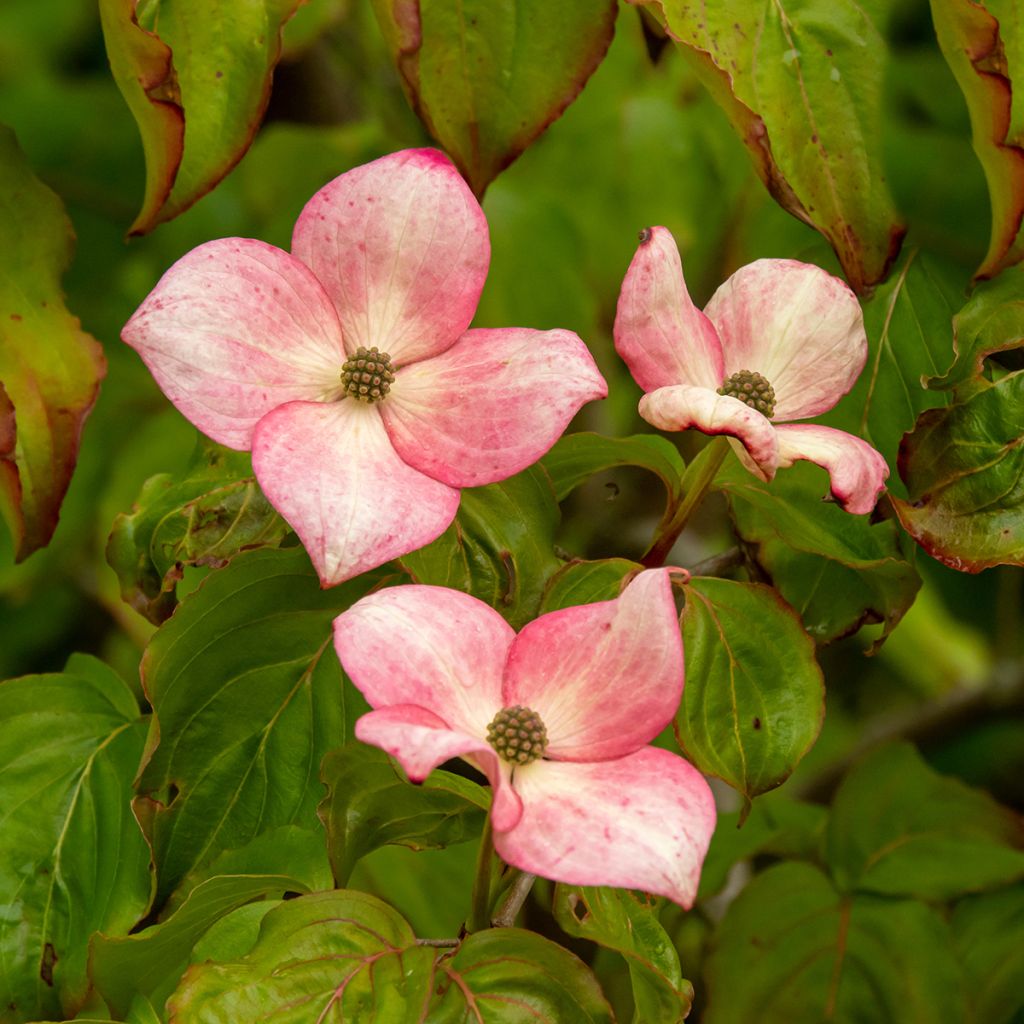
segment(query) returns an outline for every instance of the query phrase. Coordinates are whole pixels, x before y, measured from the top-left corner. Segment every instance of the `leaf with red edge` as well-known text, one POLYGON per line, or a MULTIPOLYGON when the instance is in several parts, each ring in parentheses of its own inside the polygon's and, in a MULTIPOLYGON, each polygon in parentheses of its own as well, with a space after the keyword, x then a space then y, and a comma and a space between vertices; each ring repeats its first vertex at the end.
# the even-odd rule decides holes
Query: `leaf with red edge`
POLYGON ((1009 64, 1007 57, 1019 55, 1019 47, 1007 48, 996 13, 1006 6, 1002 2, 989 3, 992 12, 973 0, 931 0, 932 15, 941 49, 964 95, 973 128, 973 146, 985 173, 991 201, 992 225, 989 247, 976 277, 993 277, 1006 267, 1024 258, 1024 246, 1018 237, 1024 211, 1024 138, 1011 132, 1013 89, 1010 72, 1023 71, 1009 64))
POLYGON ((101 348, 64 306, 60 279, 71 258, 74 234, 58 197, 35 178, 11 131, 0 126, 0 511, 10 530, 19 562, 49 542, 57 525, 60 507, 76 464, 82 427, 94 403, 107 366, 101 348))
POLYGON ((703 83, 727 114, 769 192, 784 209, 822 233, 832 245, 854 290, 862 293, 885 278, 897 254, 905 230, 898 217, 881 162, 882 87, 887 61, 887 46, 871 9, 850 0, 821 4, 798 0, 777 0, 769 4, 697 4, 682 0, 631 0, 651 10, 690 59, 703 83))
POLYGON ((570 105, 602 60, 612 38, 617 8, 616 0, 576 0, 554 4, 548 0, 430 0, 372 0, 377 17, 411 103, 433 136, 444 146, 477 195, 482 196, 489 183, 512 162, 570 105))
POLYGON ((954 569, 974 573, 999 564, 1024 565, 1024 371, 1008 375, 994 385, 979 378, 968 396, 948 407, 924 412, 901 445, 898 466, 908 492, 908 500, 891 499, 903 526, 930 555, 954 569))

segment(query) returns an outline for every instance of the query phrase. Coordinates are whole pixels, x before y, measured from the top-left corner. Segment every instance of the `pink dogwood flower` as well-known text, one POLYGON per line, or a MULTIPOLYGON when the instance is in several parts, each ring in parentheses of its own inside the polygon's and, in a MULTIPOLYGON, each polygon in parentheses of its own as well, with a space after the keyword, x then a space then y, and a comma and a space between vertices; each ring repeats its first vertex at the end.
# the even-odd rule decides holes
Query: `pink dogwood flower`
POLYGON ((761 259, 738 270, 715 293, 702 313, 688 295, 676 242, 666 227, 653 227, 641 233, 641 243, 623 281, 614 328, 615 346, 645 393, 638 407, 643 418, 660 429, 674 431, 693 427, 705 433, 729 435, 745 466, 764 480, 772 479, 776 471, 804 458, 824 467, 830 474, 832 495, 851 513, 867 513, 874 507, 889 471, 884 458, 862 439, 831 427, 787 422, 816 416, 832 408, 853 385, 864 366, 868 349, 860 306, 850 288, 818 267, 786 259, 761 259))
POLYGON ((252 452, 254 472, 265 494, 301 538, 326 587, 423 546, 441 534, 455 517, 461 488, 491 483, 523 470, 548 450, 584 402, 605 396, 608 389, 583 341, 567 330, 470 329, 491 258, 487 222, 476 199, 445 155, 427 148, 397 153, 344 173, 312 196, 295 225, 290 253, 253 239, 229 238, 202 244, 172 266, 126 325, 122 338, 139 353, 167 396, 200 430, 223 445, 252 452))
POLYGON ((356 722, 356 737, 396 757, 412 781, 423 781, 438 764, 454 757, 464 757, 487 775, 493 788, 492 821, 495 849, 507 863, 531 873, 572 884, 627 887, 665 896, 689 908, 695 898, 700 870, 716 820, 711 790, 699 772, 679 756, 647 745, 676 714, 683 688, 683 650, 668 568, 638 574, 617 599, 547 613, 515 632, 496 611, 470 595, 443 588, 413 585, 383 590, 362 599, 334 621, 335 648, 346 671, 374 709, 356 722))

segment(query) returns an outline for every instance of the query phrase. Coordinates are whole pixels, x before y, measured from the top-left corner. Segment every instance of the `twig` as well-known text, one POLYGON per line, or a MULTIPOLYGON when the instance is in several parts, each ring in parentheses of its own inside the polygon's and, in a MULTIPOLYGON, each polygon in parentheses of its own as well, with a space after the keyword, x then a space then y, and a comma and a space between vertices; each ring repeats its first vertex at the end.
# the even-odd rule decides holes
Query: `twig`
POLYGON ((497 928, 513 926, 516 918, 526 899, 537 877, 527 872, 521 872, 515 879, 507 891, 505 897, 492 917, 491 922, 492 926, 497 928))
POLYGON ((453 948, 460 946, 460 940, 455 938, 444 938, 432 939, 416 938, 416 944, 422 946, 441 948, 453 948))

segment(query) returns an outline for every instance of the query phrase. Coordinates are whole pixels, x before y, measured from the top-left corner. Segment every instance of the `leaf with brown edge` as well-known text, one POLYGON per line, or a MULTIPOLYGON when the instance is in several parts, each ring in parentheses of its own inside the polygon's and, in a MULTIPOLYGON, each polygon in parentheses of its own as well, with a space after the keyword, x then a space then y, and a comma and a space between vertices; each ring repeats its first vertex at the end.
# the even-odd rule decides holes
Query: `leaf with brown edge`
MULTIPOLYGON (((1024 138, 1010 135, 1013 94, 1011 72, 1023 71, 1009 66, 999 20, 984 6, 971 0, 931 0, 932 16, 941 49, 964 95, 972 125, 973 147, 983 168, 988 185, 992 211, 992 227, 988 251, 975 277, 988 278, 1024 258, 1024 246, 1018 238, 1024 210, 1024 138)), ((993 12, 1003 7, 1002 3, 992 3, 993 12)), ((1019 54, 1019 47, 1009 52, 1019 54)))
POLYGON ((100 0, 99 9, 108 58, 115 81, 138 126, 146 164, 146 184, 141 208, 129 231, 130 235, 150 231, 158 222, 160 211, 170 195, 183 153, 185 128, 184 112, 170 48, 156 34, 141 27, 137 19, 137 0, 100 0))
POLYGON ((372 0, 375 11, 411 104, 432 135, 448 152, 477 195, 482 196, 489 183, 512 162, 570 105, 602 60, 613 36, 617 5, 613 0, 574 0, 570 3, 552 3, 548 0, 430 0, 372 0))
POLYGON ((65 307, 60 279, 71 259, 74 234, 58 196, 35 178, 11 131, 0 125, 0 511, 13 537, 16 559, 20 561, 49 542, 57 525, 61 505, 77 460, 81 431, 94 403, 107 366, 101 348, 65 307))
POLYGON ((822 5, 799 0, 777 0, 769 4, 693 4, 683 0, 632 0, 650 8, 695 67, 699 77, 728 116, 769 192, 788 212, 821 232, 833 247, 852 287, 861 294, 886 277, 898 252, 905 229, 900 223, 881 163, 882 86, 887 60, 887 47, 870 11, 850 0, 822 5))

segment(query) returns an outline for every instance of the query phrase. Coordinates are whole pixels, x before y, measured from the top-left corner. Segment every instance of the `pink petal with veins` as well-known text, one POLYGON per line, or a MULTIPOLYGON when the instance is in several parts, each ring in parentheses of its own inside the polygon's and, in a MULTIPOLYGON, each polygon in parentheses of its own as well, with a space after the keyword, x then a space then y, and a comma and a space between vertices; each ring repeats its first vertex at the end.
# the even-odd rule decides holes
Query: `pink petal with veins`
POLYGON ((437 150, 423 149, 395 153, 344 173, 317 192, 303 209, 294 229, 292 252, 312 269, 334 302, 340 316, 347 350, 375 346, 389 353, 396 366, 439 354, 449 348, 469 326, 479 301, 490 258, 488 226, 477 200, 449 160, 437 150))
POLYGON ((668 568, 645 571, 630 582, 618 599, 573 607, 545 614, 524 627, 512 645, 504 681, 504 705, 527 705, 540 715, 548 734, 547 757, 577 761, 603 760, 630 754, 657 736, 677 711, 683 688, 683 648, 668 568))
POLYGON ((293 402, 275 409, 258 422, 253 438, 253 468, 264 494, 298 534, 325 586, 334 585, 429 543, 447 529, 458 508, 459 492, 422 474, 402 461, 394 450, 376 408, 348 399, 328 404, 293 402))
POLYGON ((723 380, 723 360, 722 349, 713 325, 693 303, 687 290, 677 247, 671 233, 664 227, 647 228, 624 279, 618 302, 614 330, 615 346, 637 383, 646 391, 672 385, 683 384, 716 389, 723 380))
POLYGON ((650 423, 662 430, 675 431, 693 427, 707 434, 716 435, 725 434, 738 439, 759 467, 766 478, 771 479, 776 469, 778 457, 778 443, 772 423, 759 412, 734 397, 720 395, 709 389, 683 386, 661 388, 642 397, 638 406, 641 416, 650 423))
POLYGON ((778 422, 813 416, 832 408, 853 386, 867 359, 867 343, 860 304, 846 283, 815 266, 792 260, 761 259, 739 269, 716 292, 704 310, 717 329, 724 353, 726 377, 742 369, 761 373, 774 388, 776 401, 772 419, 778 422))
POLYGON ((442 354, 401 369, 381 412, 395 448, 406 462, 438 480, 456 487, 478 486, 500 480, 522 470, 546 453, 584 403, 607 395, 607 387, 584 343, 574 333, 563 330, 541 331, 513 328, 467 331, 454 346, 442 354))
POLYGON ((510 769, 498 757, 486 741, 450 728, 444 720, 431 712, 414 705, 394 705, 365 714, 356 722, 355 735, 360 741, 379 747, 397 759, 413 782, 422 782, 436 766, 455 757, 464 757, 471 760, 489 779, 493 790, 492 821, 495 828, 513 828, 520 818, 522 811, 521 801, 509 783, 510 769))
POLYGON ((885 487, 884 481, 889 476, 889 468, 881 454, 863 440, 845 432, 824 426, 795 424, 776 427, 780 449, 780 467, 785 467, 800 459, 811 461, 825 468, 830 474, 831 492, 848 513, 863 514, 872 511, 885 487))
POLYGON ((495 850, 511 865, 538 875, 570 884, 633 888, 671 899, 688 909, 696 897, 700 871, 717 818, 712 793, 700 773, 680 757, 662 749, 647 747, 620 759, 594 763, 542 761, 516 769, 513 784, 524 806, 522 816, 511 830, 494 829, 495 850))
POLYGON ((415 704, 442 717, 453 728, 480 737, 502 705, 502 681, 505 663, 516 633, 495 610, 472 596, 444 587, 409 585, 384 590, 364 598, 334 620, 334 643, 343 668, 371 705, 376 708, 394 704, 415 704))
POLYGON ((306 266, 287 253, 257 240, 232 238, 208 242, 189 252, 170 268, 123 329, 122 339, 136 349, 168 398, 195 425, 214 440, 237 449, 250 449, 253 429, 262 416, 278 406, 296 400, 318 400, 338 389, 341 367, 345 358, 339 321, 329 297, 306 266))

